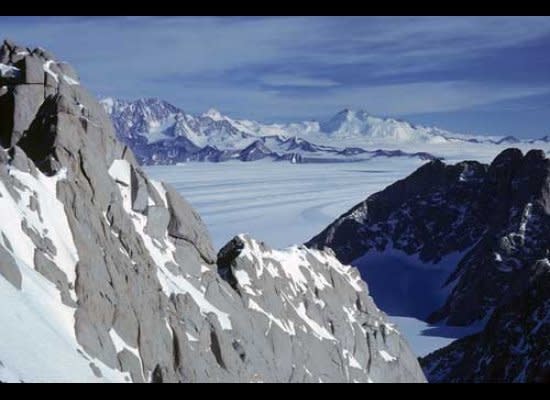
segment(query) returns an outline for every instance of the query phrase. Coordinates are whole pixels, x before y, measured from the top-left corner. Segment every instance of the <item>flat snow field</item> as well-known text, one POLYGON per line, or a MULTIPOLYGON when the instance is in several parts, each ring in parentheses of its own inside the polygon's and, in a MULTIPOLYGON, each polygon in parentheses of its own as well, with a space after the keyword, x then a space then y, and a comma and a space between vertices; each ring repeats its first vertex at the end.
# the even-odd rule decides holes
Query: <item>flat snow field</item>
MULTIPOLYGON (((426 162, 415 158, 381 158, 357 162, 318 164, 292 164, 288 162, 257 161, 253 162, 232 161, 219 163, 193 162, 172 166, 153 166, 144 168, 151 177, 171 184, 192 204, 206 222, 215 246, 219 248, 237 234, 248 233, 258 240, 263 240, 272 247, 283 247, 305 242, 323 229, 337 217, 372 194, 383 189, 392 183, 407 176, 426 162)), ((519 147, 525 152, 540 146, 526 144, 506 145, 453 145, 419 149, 444 157, 446 163, 451 164, 464 160, 475 160, 490 163, 494 157, 507 147, 519 147)))
POLYGON ((174 186, 197 210, 207 225, 217 250, 238 233, 247 233, 275 248, 280 248, 305 242, 318 233, 337 217, 373 193, 379 191, 396 180, 403 178, 425 162, 414 159, 396 160, 381 159, 367 162, 319 164, 295 164, 271 161, 208 163, 193 162, 174 166, 160 166, 146 167, 146 172, 154 179, 166 182, 174 186))

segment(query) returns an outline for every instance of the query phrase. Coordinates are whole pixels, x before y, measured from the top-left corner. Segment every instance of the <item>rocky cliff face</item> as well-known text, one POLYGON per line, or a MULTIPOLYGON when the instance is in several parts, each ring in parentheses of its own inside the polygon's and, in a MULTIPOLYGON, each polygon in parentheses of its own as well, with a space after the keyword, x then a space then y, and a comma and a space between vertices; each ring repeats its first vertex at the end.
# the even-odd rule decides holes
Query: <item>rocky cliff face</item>
MULTIPOLYGON (((549 316, 547 292, 529 289, 534 285, 548 287, 550 241, 550 162, 541 150, 533 150, 524 155, 517 149, 504 150, 489 166, 470 161, 450 166, 438 161, 428 163, 406 178, 373 195, 343 215, 307 244, 313 248, 332 248, 341 262, 360 265, 364 276, 369 276, 368 256, 372 254, 401 254, 403 259, 410 257, 423 266, 423 276, 441 276, 433 292, 444 296, 442 302, 434 302, 424 315, 414 315, 429 321, 462 326, 489 321, 484 331, 474 338, 465 339, 423 360, 433 380, 472 380, 474 371, 479 372, 475 380, 528 380, 540 375, 548 365, 548 355, 538 347, 547 343, 549 316), (516 366, 503 370, 504 360, 513 360, 516 366), (510 358, 498 358, 498 352, 508 352, 510 358), (530 366, 522 374, 521 370, 527 360, 530 366), (489 360, 491 356, 498 367, 493 367, 489 360), (522 340, 537 344, 524 346, 522 340), (467 358, 461 355, 474 350, 467 358)), ((419 290, 430 291, 427 279, 418 279, 419 290)))
POLYGON ((423 373, 404 340, 374 304, 356 270, 337 261, 332 254, 298 247, 278 252, 245 236, 236 237, 216 255, 201 217, 170 186, 148 179, 137 163, 131 150, 117 141, 107 113, 81 85, 74 70, 45 51, 25 49, 6 42, 0 49, 0 294, 3 304, 0 314, 0 381, 108 381, 157 382, 238 381, 316 382, 343 381, 424 381, 423 373))
POLYGON ((527 382, 550 383, 550 351, 548 345, 550 337, 550 300, 548 295, 550 291, 550 265, 546 262, 540 262, 527 267, 529 271, 529 281, 519 283, 519 287, 509 291, 510 301, 495 309, 484 330, 477 334, 460 339, 448 346, 432 353, 420 360, 428 379, 433 382, 527 382))

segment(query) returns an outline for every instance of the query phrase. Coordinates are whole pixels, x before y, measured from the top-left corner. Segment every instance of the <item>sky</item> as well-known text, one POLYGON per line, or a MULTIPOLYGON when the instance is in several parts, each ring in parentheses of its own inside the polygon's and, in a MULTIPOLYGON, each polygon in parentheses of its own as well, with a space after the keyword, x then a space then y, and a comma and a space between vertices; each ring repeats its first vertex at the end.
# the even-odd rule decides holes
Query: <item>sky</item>
POLYGON ((374 115, 396 117, 415 123, 466 133, 539 137, 550 133, 550 17, 368 17, 0 17, 0 33, 24 47, 44 47, 76 68, 84 85, 97 96, 130 99, 156 97, 166 100, 191 113, 201 113, 212 107, 231 117, 254 119, 265 122, 286 122, 300 120, 327 120, 343 108, 362 109, 374 115))

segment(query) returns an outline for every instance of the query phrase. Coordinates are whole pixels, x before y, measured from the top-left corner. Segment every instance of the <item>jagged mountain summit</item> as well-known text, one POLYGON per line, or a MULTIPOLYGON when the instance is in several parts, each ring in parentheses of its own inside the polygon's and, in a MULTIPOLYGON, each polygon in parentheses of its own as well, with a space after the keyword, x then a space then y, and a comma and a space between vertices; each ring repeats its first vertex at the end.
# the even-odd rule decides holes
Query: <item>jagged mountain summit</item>
POLYGON ((365 140, 375 143, 393 142, 405 145, 412 142, 429 144, 446 143, 450 141, 451 133, 437 128, 428 128, 420 126, 415 126, 405 121, 388 118, 382 118, 374 116, 363 110, 356 110, 344 109, 331 118, 320 125, 320 131, 333 139, 348 141, 353 141, 359 143, 365 140))
POLYGON ((313 249, 331 248, 341 262, 357 266, 370 285, 373 296, 383 310, 393 315, 413 316, 430 322, 456 326, 479 325, 484 330, 475 336, 463 339, 427 357, 422 361, 429 379, 436 381, 531 381, 549 378, 550 356, 547 346, 550 329, 550 304, 548 293, 550 261, 550 161, 541 150, 531 150, 524 156, 520 150, 512 148, 499 154, 489 166, 471 160, 448 166, 440 161, 429 162, 404 179, 371 196, 341 216, 306 244, 313 249))
POLYGON ((148 179, 138 164, 131 149, 116 139, 113 126, 103 107, 81 86, 74 70, 44 50, 22 48, 6 41, 0 48, 0 296, 3 305, 0 311, 0 381, 15 382, 89 381, 174 382, 347 382, 426 381, 421 368, 402 336, 376 306, 356 269, 339 263, 331 253, 296 246, 280 252, 243 234, 235 238, 216 255, 205 225, 198 214, 171 186, 148 179))

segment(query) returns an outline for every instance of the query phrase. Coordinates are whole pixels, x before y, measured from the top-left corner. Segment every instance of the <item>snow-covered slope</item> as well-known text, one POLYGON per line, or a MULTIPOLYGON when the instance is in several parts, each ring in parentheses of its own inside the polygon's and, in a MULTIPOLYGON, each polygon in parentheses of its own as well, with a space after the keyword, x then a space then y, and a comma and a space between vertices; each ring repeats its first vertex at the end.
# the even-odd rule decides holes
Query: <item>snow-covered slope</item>
POLYGON ((337 140, 360 145, 365 145, 365 143, 382 144, 406 145, 410 143, 425 143, 429 144, 446 143, 450 141, 451 133, 440 130, 436 128, 428 128, 420 126, 414 126, 407 122, 389 118, 384 119, 379 117, 373 116, 362 110, 357 111, 346 109, 337 114, 333 117, 320 125, 320 131, 332 140, 337 140))
POLYGON ((27 173, 13 167, 0 167, 0 210, 2 246, 0 246, 0 296, 2 300, 0 344, 0 381, 8 382, 31 381, 35 382, 74 381, 130 381, 130 375, 108 366, 96 358, 86 353, 76 339, 74 311, 78 300, 75 293, 76 269, 78 254, 62 203, 56 197, 56 183, 66 178, 64 169, 52 177, 46 176, 29 164, 27 173), (97 370, 102 370, 102 377, 96 375, 97 370))

